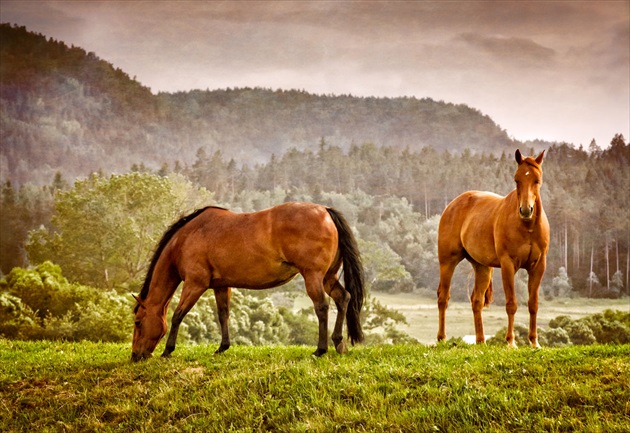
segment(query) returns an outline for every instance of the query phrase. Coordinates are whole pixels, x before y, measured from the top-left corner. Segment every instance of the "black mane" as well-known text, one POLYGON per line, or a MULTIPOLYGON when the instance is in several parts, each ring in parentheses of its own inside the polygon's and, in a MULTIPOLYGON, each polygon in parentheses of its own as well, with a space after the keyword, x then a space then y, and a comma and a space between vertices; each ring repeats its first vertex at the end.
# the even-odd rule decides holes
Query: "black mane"
POLYGON ((216 206, 208 206, 203 208, 195 210, 194 212, 181 218, 168 228, 162 237, 156 248, 149 267, 143 286, 139 295, 140 299, 145 300, 148 294, 153 273, 158 260, 165 247, 172 238, 176 232, 192 220, 209 208, 224 209, 216 206))

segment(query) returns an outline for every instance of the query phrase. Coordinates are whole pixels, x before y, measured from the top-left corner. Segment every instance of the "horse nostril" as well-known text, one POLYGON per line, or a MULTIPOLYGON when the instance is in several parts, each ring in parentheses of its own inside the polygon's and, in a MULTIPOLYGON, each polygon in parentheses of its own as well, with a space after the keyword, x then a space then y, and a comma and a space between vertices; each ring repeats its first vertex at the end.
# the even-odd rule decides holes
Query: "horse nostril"
POLYGON ((529 218, 533 215, 534 209, 534 207, 533 206, 529 206, 527 207, 519 207, 519 213, 522 218, 529 218))

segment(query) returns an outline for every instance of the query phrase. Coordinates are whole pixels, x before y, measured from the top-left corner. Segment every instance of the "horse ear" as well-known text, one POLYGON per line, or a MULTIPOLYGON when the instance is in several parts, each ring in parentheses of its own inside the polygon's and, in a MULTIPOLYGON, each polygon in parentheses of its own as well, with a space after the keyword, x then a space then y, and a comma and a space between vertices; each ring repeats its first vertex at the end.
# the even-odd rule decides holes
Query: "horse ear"
POLYGON ((132 296, 137 302, 140 307, 145 308, 143 301, 137 296, 132 294, 132 296))
POLYGON ((541 165, 542 164, 545 152, 545 150, 543 150, 540 154, 535 160, 537 164, 541 165))
POLYGON ((517 149, 515 153, 515 157, 516 161, 519 165, 522 163, 523 158, 519 149, 517 149))

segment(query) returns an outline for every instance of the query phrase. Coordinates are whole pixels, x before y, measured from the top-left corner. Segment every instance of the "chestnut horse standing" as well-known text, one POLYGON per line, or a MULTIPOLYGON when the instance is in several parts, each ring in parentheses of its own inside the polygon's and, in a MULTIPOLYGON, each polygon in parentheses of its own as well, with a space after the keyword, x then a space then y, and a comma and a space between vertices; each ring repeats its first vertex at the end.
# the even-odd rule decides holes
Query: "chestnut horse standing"
POLYGON ((540 193, 543 175, 541 165, 543 161, 544 151, 537 158, 523 157, 517 149, 515 155, 518 166, 514 178, 517 188, 505 197, 486 192, 471 191, 461 194, 448 205, 440 220, 438 235, 438 254, 440 269, 440 280, 438 288, 439 327, 437 337, 438 341, 446 339, 445 315, 450 297, 450 284, 455 267, 464 258, 470 262, 475 272, 475 282, 471 298, 477 344, 485 342, 482 317, 482 308, 492 302, 492 268, 500 267, 505 294, 508 323, 506 339, 509 346, 514 347, 514 317, 517 307, 514 283, 515 272, 519 269, 526 269, 528 273, 529 310, 530 316, 528 340, 533 347, 538 347, 536 319, 538 308, 538 291, 546 266, 546 258, 549 242, 549 224, 543 208, 540 193))
POLYGON ((336 302, 338 313, 332 337, 336 350, 341 353, 348 351, 341 335, 345 316, 347 321, 348 335, 352 343, 361 342, 363 337, 359 316, 364 299, 363 270, 356 241, 348 224, 338 211, 320 205, 307 203, 286 203, 260 212, 239 214, 217 207, 208 207, 197 211, 179 220, 166 231, 155 252, 143 287, 137 301, 132 351, 132 360, 136 361, 150 356, 167 330, 166 315, 169 303, 180 283, 184 282, 181 297, 173 316, 171 330, 162 356, 168 356, 174 351, 179 327, 184 317, 208 288, 212 288, 215 294, 222 337, 217 353, 227 350, 230 345, 228 326, 229 306, 232 287, 259 290, 278 286, 287 283, 299 273, 303 276, 307 293, 313 302, 319 323, 319 339, 315 356, 322 356, 328 349, 328 294, 336 302), (345 289, 338 280, 338 272, 343 264, 345 289))

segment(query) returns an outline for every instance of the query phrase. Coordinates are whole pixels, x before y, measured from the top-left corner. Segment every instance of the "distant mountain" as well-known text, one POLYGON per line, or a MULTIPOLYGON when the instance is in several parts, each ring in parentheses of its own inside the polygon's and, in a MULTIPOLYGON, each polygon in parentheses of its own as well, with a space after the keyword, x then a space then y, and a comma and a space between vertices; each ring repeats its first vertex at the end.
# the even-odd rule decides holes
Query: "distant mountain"
POLYGON ((224 158, 251 165, 268 161, 272 154, 279 155, 290 149, 317 149, 322 137, 328 143, 347 149, 353 144, 373 143, 377 145, 417 150, 426 146, 456 152, 466 148, 475 152, 500 153, 513 150, 516 144, 492 119, 473 108, 429 99, 403 98, 362 98, 345 95, 315 95, 295 90, 233 89, 152 94, 149 89, 92 53, 28 31, 23 27, 0 24, 0 176, 2 181, 48 183, 58 170, 68 177, 83 176, 100 169, 106 172, 126 172, 134 162, 157 169, 165 163, 192 164, 200 147, 207 153, 221 152, 224 158))

